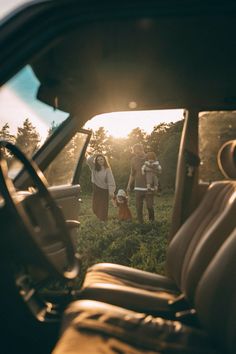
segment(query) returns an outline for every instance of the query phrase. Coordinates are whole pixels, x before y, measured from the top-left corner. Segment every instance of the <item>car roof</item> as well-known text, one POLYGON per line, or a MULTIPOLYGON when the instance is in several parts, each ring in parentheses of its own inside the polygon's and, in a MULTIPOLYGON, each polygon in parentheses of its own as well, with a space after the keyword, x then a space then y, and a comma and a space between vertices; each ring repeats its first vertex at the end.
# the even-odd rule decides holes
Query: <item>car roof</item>
MULTIPOLYGON (((83 114, 88 118, 100 113, 127 110, 133 107, 137 109, 196 108, 202 110, 213 109, 236 109, 236 97, 234 88, 236 53, 234 26, 236 13, 235 3, 218 1, 213 6, 211 1, 182 1, 180 5, 179 1, 128 1, 124 4, 116 2, 112 3, 88 1, 85 5, 83 1, 54 1, 46 2, 45 12, 53 17, 57 12, 62 30, 55 31, 55 36, 50 38, 47 51, 32 61, 32 67, 40 83, 38 98, 45 103, 55 106, 74 115, 83 114), (65 17, 61 17, 66 9, 65 17)), ((45 36, 50 27, 44 27, 45 36)), ((41 7, 40 18, 45 10, 41 7)), ((51 29, 56 27, 56 21, 53 28, 50 22, 51 29)))

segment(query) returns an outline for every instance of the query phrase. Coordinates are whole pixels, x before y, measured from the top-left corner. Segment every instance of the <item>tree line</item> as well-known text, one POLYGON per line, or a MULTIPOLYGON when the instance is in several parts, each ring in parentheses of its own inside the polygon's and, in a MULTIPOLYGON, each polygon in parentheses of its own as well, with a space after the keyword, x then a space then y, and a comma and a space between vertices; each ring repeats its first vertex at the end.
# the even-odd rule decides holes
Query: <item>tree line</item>
MULTIPOLYGON (((112 168, 118 188, 125 188, 127 183, 130 170, 130 160, 132 156, 131 147, 137 143, 142 143, 146 151, 154 151, 163 168, 164 176, 160 177, 162 188, 174 189, 174 183, 178 149, 183 122, 179 121, 175 123, 162 123, 154 127, 151 133, 149 134, 137 127, 131 131, 129 135, 125 138, 115 138, 108 134, 106 130, 102 127, 93 132, 88 149, 90 153, 98 152, 106 155, 112 168)), ((75 136, 67 145, 45 172, 45 174, 50 184, 60 184, 69 183, 71 179, 82 142, 80 136, 75 136)), ((16 135, 12 134, 8 123, 4 124, 0 130, 0 137, 16 144, 30 158, 39 147, 40 141, 40 136, 35 127, 27 117, 19 128, 18 126, 16 135)), ((91 192, 90 172, 88 167, 84 162, 80 179, 81 188, 85 192, 91 192)), ((49 137, 57 127, 53 123, 48 132, 49 137)), ((7 160, 11 161, 11 155, 6 155, 7 160)))
MULTIPOLYGON (((22 126, 17 128, 17 131, 16 135, 12 134, 10 131, 10 127, 8 123, 5 123, 0 130, 0 138, 11 142, 15 144, 29 157, 31 157, 36 150, 38 149, 40 141, 40 136, 36 129, 27 117, 23 122, 22 126)), ((4 152, 5 156, 7 160, 11 160, 11 156, 6 152, 4 152)))
MULTIPOLYGON (((183 125, 183 119, 173 123, 161 123, 155 126, 150 134, 137 127, 130 132, 126 138, 115 138, 107 133, 103 126, 93 132, 88 149, 89 153, 99 152, 107 156, 115 177, 117 188, 126 188, 127 183, 130 171, 130 162, 132 155, 132 146, 137 143, 142 143, 146 152, 151 151, 155 152, 160 163, 163 171, 160 177, 160 181, 162 189, 168 191, 174 191, 176 168, 180 141, 183 125)), ((235 112, 208 112, 203 114, 199 119, 199 150, 201 163, 200 166, 200 178, 206 181, 216 180, 222 177, 217 166, 217 153, 223 142, 235 138, 236 125, 235 112)), ((64 147, 64 149, 44 172, 48 180, 50 185, 70 183, 79 154, 84 141, 79 133, 64 147)), ((4 124, 0 130, 0 138, 8 140, 16 144, 30 157, 38 149, 40 142, 40 136, 36 129, 27 117, 20 128, 18 126, 16 135, 12 134, 8 123, 4 124)), ((91 192, 90 172, 88 166, 84 163, 81 171, 80 182, 83 193, 91 192)), ((48 132, 48 137, 57 128, 53 122, 48 132)), ((11 156, 5 153, 8 160, 11 160, 11 156)))
MULTIPOLYGON (((162 123, 154 127, 151 133, 149 134, 137 127, 130 132, 126 138, 115 138, 107 134, 104 128, 100 127, 97 131, 93 132, 89 147, 89 153, 95 153, 93 152, 103 153, 108 159, 115 177, 117 188, 126 188, 130 171, 130 161, 132 157, 132 146, 137 143, 142 143, 145 151, 154 151, 162 167, 163 173, 160 177, 161 186, 163 190, 174 190, 176 167, 181 133, 183 125, 183 120, 173 123, 162 123)), ((91 191, 90 172, 88 167, 85 163, 82 170, 80 182, 84 191, 91 191)))

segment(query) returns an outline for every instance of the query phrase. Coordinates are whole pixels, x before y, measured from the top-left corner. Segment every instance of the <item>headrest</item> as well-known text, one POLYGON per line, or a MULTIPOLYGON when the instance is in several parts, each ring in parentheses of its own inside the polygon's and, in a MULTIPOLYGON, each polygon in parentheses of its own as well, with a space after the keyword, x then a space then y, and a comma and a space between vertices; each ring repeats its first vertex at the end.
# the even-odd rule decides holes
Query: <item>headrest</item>
POLYGON ((232 179, 236 179, 236 140, 230 140, 223 144, 218 153, 217 159, 219 168, 223 175, 227 178, 232 179))

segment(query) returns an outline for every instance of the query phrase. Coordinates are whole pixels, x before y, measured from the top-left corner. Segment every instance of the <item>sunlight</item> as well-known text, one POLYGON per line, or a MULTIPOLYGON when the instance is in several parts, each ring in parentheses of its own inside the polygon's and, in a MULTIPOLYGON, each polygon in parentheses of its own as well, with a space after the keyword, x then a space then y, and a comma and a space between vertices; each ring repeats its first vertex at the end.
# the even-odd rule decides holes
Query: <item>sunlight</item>
POLYGON ((1 88, 0 103, 1 107, 0 116, 0 120, 1 124, 0 129, 5 123, 9 123, 10 127, 11 134, 17 134, 17 128, 21 126, 23 122, 26 118, 30 118, 30 120, 34 126, 36 126, 42 140, 44 140, 48 134, 48 128, 47 124, 43 122, 41 118, 14 93, 11 89, 7 87, 1 88))
POLYGON ((166 123, 175 122, 179 120, 183 119, 183 109, 173 109, 171 110, 161 110, 139 111, 134 111, 116 112, 101 114, 94 117, 89 121, 85 124, 84 128, 89 129, 96 130, 101 127, 104 127, 108 134, 116 138, 126 137, 132 130, 138 127, 147 133, 151 133, 154 127, 155 126, 161 123, 166 123))
POLYGON ((13 11, 20 6, 24 5, 26 3, 32 1, 30 0, 1 0, 1 6, 0 19, 4 18, 7 15, 12 11, 13 11))

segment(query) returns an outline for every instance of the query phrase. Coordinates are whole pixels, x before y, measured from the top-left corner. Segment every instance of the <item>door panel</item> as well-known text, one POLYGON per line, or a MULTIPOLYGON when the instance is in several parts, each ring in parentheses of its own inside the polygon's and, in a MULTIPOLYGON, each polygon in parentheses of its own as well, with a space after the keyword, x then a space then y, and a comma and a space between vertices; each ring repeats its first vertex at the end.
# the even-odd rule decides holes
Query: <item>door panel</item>
POLYGON ((74 220, 79 221, 80 198, 80 186, 81 185, 78 184, 74 185, 64 185, 49 187, 49 189, 53 197, 61 208, 66 219, 67 220, 74 220))

